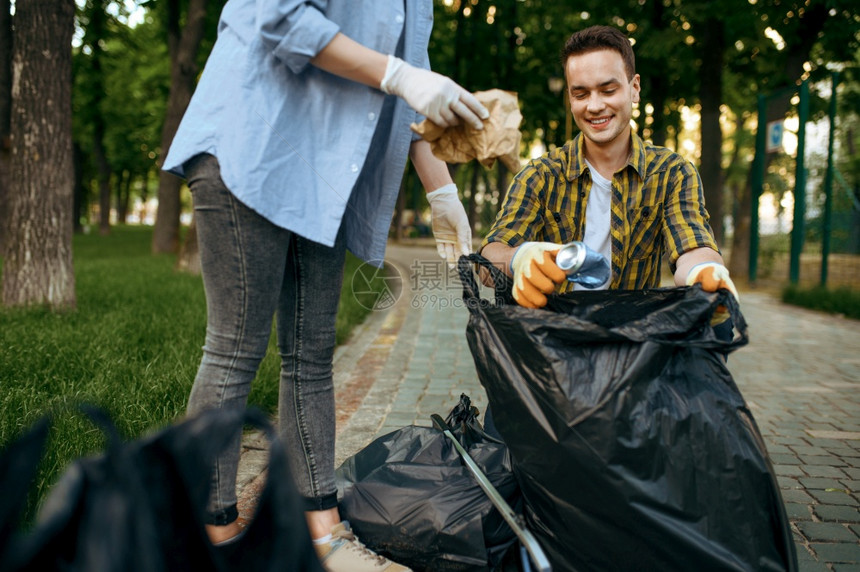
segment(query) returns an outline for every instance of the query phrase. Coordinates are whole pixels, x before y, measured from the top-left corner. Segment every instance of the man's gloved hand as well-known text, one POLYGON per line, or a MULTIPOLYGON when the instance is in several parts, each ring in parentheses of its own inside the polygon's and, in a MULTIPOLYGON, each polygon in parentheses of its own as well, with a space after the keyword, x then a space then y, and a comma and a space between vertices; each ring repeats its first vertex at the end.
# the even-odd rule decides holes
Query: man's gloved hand
POLYGON ((525 242, 515 252, 511 262, 511 266, 514 276, 513 297, 520 305, 529 308, 540 308, 547 304, 546 294, 553 292, 557 284, 561 284, 566 278, 566 273, 557 266, 555 258, 562 245, 545 242, 525 242))
POLYGON ((489 112, 473 95, 446 76, 427 70, 415 67, 394 56, 389 56, 388 65, 380 87, 383 92, 401 97, 415 110, 439 126, 448 127, 455 125, 459 122, 458 117, 463 119, 476 129, 483 129, 482 120, 489 118, 489 112))
MULTIPOLYGON (((739 296, 736 288, 729 275, 728 269, 723 265, 716 262, 707 262, 696 265, 690 270, 686 279, 686 284, 689 286, 700 283, 703 290, 709 292, 715 292, 720 289, 726 289, 731 292, 735 299, 739 301, 739 296)), ((726 321, 729 317, 728 311, 725 306, 720 305, 717 308, 711 321, 712 326, 718 325, 726 321)))
POLYGON ((459 198, 456 185, 452 183, 426 194, 431 208, 431 225, 433 234, 436 241, 438 254, 448 263, 449 267, 454 268, 460 255, 468 255, 471 251, 471 230, 467 215, 459 198))

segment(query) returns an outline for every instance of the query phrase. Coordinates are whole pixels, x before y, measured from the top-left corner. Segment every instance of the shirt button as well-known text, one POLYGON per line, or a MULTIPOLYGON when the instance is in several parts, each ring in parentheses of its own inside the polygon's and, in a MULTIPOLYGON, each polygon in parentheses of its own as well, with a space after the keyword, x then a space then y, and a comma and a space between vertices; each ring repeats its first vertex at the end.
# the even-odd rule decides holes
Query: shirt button
POLYGON ((360 169, 359 168, 357 164, 352 164, 350 167, 350 168, 352 172, 356 172, 360 169))
POLYGON ((399 24, 402 23, 403 23, 404 19, 403 15, 398 14, 395 18, 395 22, 399 24))
POLYGON ((368 113, 368 119, 371 121, 375 120, 376 116, 377 115, 373 112, 369 112, 371 113, 368 113))

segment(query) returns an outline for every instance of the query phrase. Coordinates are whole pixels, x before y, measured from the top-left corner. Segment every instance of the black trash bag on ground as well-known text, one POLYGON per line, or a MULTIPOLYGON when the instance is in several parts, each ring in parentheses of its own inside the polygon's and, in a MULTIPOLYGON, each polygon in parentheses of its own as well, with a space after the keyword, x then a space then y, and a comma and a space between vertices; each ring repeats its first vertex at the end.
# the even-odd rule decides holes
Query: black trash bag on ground
MULTIPOLYGON (((230 570, 240 563, 245 571, 304 570, 323 571, 313 549, 296 492, 287 469, 283 451, 268 420, 258 411, 210 411, 136 441, 123 443, 105 411, 83 405, 82 409, 108 435, 108 448, 103 455, 79 459, 70 465, 48 496, 31 531, 19 533, 6 543, 0 558, 3 571, 91 571, 108 572, 133 570, 142 572, 202 570, 230 570), (234 550, 229 553, 212 547, 205 533, 204 518, 215 457, 242 428, 245 422, 264 429, 272 440, 270 474, 255 518, 234 550)), ((42 454, 42 442, 34 446, 46 425, 45 419, 19 441, 8 450, 22 467, 37 463, 42 454)), ((26 495, 27 487, 5 493, 26 495)))
MULTIPOLYGON (((341 517, 349 521, 361 541, 374 550, 417 571, 494 570, 501 566, 507 552, 517 538, 484 493, 448 438, 438 430, 428 427, 408 426, 378 438, 341 465, 337 471, 341 517)), ((454 435, 510 505, 516 509, 519 495, 506 446, 485 433, 477 419, 478 412, 466 395, 461 395, 460 402, 449 414, 447 421, 454 435)))
POLYGON ((36 475, 48 436, 49 426, 48 420, 43 418, 38 421, 24 434, 5 448, 0 455, 0 491, 4 491, 0 496, 0 570, 10 570, 11 560, 17 547, 16 538, 20 518, 27 500, 30 487, 36 475))
POLYGON ((480 298, 470 261, 491 268, 486 259, 473 255, 459 259, 465 300, 470 312, 467 337, 482 385, 486 388, 496 427, 510 449, 524 501, 527 524, 546 551, 555 571, 668 570, 797 570, 796 555, 779 488, 759 430, 722 357, 748 341, 746 324, 733 297, 725 291, 705 294, 699 287, 630 291, 593 291, 551 296, 546 310, 526 310, 511 300, 506 277, 491 269, 498 285, 495 304, 480 298), (719 340, 709 322, 718 305, 728 306, 736 332, 733 340, 719 340))
POLYGON ((282 572, 286 570, 298 572, 324 572, 313 546, 305 517, 303 503, 291 475, 286 452, 275 428, 259 410, 251 409, 246 416, 246 423, 263 430, 270 443, 264 488, 257 500, 253 518, 244 531, 236 546, 227 551, 216 551, 217 556, 224 558, 225 570, 247 572, 282 572))

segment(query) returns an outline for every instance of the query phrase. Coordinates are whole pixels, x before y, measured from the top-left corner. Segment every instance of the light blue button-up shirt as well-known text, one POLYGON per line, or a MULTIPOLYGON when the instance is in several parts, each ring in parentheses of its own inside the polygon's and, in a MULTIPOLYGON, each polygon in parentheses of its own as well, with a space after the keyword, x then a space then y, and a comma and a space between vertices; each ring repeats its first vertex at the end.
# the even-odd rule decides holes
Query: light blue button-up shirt
POLYGON ((386 54, 396 54, 412 65, 429 68, 427 49, 433 18, 432 0, 229 0, 221 15, 218 38, 162 168, 183 177, 183 163, 201 152, 217 156, 224 182, 238 200, 277 225, 321 244, 332 246, 342 224, 348 249, 365 260, 381 261, 412 135, 408 125, 421 118, 399 98, 322 71, 308 62, 340 32, 367 47, 386 54))

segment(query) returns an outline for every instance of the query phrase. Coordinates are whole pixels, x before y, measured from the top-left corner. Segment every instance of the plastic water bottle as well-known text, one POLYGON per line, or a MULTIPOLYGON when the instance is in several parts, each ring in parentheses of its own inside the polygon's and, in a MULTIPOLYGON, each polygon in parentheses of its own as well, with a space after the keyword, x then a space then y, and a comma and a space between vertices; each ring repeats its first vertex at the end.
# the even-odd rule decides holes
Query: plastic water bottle
POLYGON ((603 255, 589 247, 581 241, 575 241, 564 245, 556 255, 556 263, 567 275, 568 281, 579 284, 586 288, 593 289, 603 286, 609 279, 611 275, 611 268, 609 263, 603 255))

